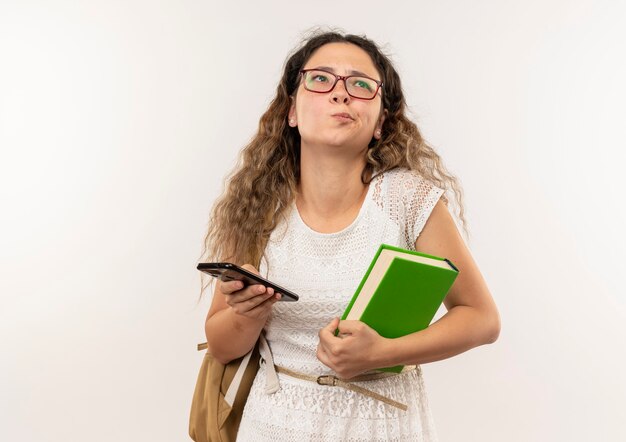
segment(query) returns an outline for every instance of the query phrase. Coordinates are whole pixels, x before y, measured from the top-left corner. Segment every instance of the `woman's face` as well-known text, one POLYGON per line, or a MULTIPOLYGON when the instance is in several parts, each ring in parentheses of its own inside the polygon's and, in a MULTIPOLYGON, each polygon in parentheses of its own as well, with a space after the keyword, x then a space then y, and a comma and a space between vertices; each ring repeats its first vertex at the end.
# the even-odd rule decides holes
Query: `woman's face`
MULTIPOLYGON (((351 147, 365 150, 373 137, 379 139, 384 117, 381 101, 381 89, 372 100, 359 99, 348 95, 344 81, 340 79, 331 92, 325 93, 316 93, 305 89, 301 80, 295 93, 288 117, 290 126, 298 128, 301 138, 302 147, 317 146, 351 147)), ((369 55, 358 46, 348 43, 329 43, 317 49, 305 64, 302 69, 322 69, 338 75, 363 75, 380 81, 382 80, 369 55)))

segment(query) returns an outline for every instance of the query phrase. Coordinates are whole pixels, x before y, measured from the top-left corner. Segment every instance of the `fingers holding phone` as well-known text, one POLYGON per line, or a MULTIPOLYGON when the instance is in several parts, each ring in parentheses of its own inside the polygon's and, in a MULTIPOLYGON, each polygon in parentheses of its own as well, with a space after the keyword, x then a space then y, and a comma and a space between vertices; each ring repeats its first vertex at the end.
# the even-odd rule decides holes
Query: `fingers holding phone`
MULTIPOLYGON (((267 318, 271 312, 273 304, 281 299, 281 295, 272 288, 260 284, 246 285, 243 281, 237 280, 231 280, 229 281, 220 281, 219 290, 224 294, 227 304, 232 308, 235 313, 252 318, 267 318)), ((258 271, 252 266, 247 264, 241 267, 257 275, 258 271)))

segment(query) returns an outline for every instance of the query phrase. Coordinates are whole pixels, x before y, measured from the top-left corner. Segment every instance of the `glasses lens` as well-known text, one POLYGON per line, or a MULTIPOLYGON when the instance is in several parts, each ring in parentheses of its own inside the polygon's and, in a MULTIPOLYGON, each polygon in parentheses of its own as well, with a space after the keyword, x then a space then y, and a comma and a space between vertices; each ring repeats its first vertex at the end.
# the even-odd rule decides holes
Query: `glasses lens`
POLYGON ((305 84, 306 89, 316 92, 327 92, 331 90, 335 82, 336 78, 333 74, 323 71, 315 70, 305 72, 304 77, 305 84))
POLYGON ((373 97, 376 93, 378 87, 377 83, 373 80, 366 77, 351 76, 346 79, 346 87, 349 94, 355 97, 369 99, 373 97))

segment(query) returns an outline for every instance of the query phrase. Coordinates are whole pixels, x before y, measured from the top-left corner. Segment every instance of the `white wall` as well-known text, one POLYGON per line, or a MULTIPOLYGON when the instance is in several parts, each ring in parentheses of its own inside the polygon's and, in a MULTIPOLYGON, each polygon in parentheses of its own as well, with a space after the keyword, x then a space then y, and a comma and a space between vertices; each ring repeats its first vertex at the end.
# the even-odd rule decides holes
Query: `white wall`
POLYGON ((624 2, 581 0, 482 1, 340 2, 228 2, 224 5, 197 1, 2 1, 0 12, 0 441, 185 441, 189 404, 201 356, 193 348, 203 337, 203 321, 209 300, 196 304, 200 280, 194 268, 199 255, 209 209, 240 147, 253 135, 259 117, 272 96, 287 52, 309 26, 329 24, 369 36, 385 46, 398 66, 413 113, 423 131, 465 185, 473 251, 500 307, 504 326, 498 343, 424 367, 433 411, 442 441, 626 440, 624 400, 626 393, 624 358, 626 296, 622 284, 625 212, 621 196, 626 183, 623 162, 626 89, 624 2))

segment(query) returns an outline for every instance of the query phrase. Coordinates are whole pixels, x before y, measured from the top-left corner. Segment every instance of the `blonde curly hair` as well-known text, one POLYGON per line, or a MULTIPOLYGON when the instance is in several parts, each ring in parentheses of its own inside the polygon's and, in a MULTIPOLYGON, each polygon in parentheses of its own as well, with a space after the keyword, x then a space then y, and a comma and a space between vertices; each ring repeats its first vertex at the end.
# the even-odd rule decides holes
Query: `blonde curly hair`
POLYGON ((454 196, 457 217, 465 229, 462 189, 457 179, 447 171, 435 150, 425 142, 418 128, 406 115, 406 105, 399 76, 389 59, 374 42, 364 37, 332 31, 315 33, 307 38, 295 49, 287 60, 274 98, 260 120, 257 133, 241 153, 237 165, 226 181, 226 188, 213 207, 205 240, 202 258, 206 260, 224 260, 239 264, 249 263, 258 268, 270 235, 294 200, 300 173, 300 136, 297 129, 286 124, 292 97, 299 86, 300 71, 314 52, 323 45, 338 42, 354 44, 368 53, 379 72, 383 83, 382 104, 387 113, 380 140, 372 139, 367 152, 366 165, 360 178, 367 185, 375 176, 395 168, 405 168, 416 171, 427 180, 454 196))

